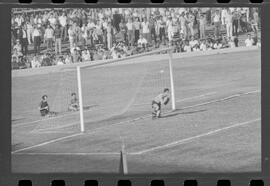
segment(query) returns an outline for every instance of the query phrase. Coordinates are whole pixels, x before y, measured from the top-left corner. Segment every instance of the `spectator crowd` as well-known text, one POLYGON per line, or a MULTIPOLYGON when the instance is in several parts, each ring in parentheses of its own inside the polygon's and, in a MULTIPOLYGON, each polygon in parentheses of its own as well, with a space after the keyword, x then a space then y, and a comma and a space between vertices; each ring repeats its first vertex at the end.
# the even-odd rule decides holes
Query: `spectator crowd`
POLYGON ((104 8, 100 9, 80 8, 33 9, 27 9, 13 9, 11 24, 12 28, 12 69, 35 68, 43 66, 59 65, 106 59, 114 59, 148 51, 166 46, 174 46, 176 52, 183 52, 202 51, 239 46, 239 35, 247 33, 247 37, 244 42, 245 46, 260 45, 259 31, 260 29, 260 12, 258 8, 104 8))

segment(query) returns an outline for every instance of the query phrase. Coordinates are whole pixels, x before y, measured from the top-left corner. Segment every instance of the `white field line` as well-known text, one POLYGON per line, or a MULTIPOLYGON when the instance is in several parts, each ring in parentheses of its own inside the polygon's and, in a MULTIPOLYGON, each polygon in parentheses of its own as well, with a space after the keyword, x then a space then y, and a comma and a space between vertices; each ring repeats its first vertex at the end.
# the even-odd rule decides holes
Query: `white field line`
POLYGON ((199 98, 207 96, 216 94, 216 92, 211 92, 197 96, 189 97, 183 99, 177 100, 175 101, 178 102, 182 102, 188 100, 194 99, 195 98, 199 98))
MULTIPOLYGON (((79 114, 79 112, 67 112, 67 113, 59 115, 59 116, 52 117, 46 118, 41 119, 33 121, 20 123, 16 124, 15 123, 12 127, 28 126, 29 125, 44 121, 52 120, 62 118, 66 116, 69 116, 79 114)), ((98 109, 95 107, 94 109, 90 109, 83 112, 87 112, 92 111, 98 109)))
MULTIPOLYGON (((262 119, 260 118, 258 118, 256 119, 244 122, 234 124, 227 127, 222 128, 210 131, 209 132, 198 135, 180 140, 165 144, 166 145, 163 145, 151 148, 136 152, 132 152, 128 153, 128 152, 125 154, 134 155, 140 155, 149 152, 172 147, 180 145, 203 137, 211 135, 216 134, 225 130, 231 129, 237 127, 253 123, 262 119)), ((18 155, 51 155, 55 156, 70 155, 79 155, 83 156, 98 155, 118 155, 121 153, 119 152, 89 152, 85 153, 67 152, 59 153, 55 152, 43 153, 45 152, 37 153, 23 153, 19 152, 15 154, 18 155)))
POLYGON ((218 133, 222 131, 237 127, 253 123, 262 119, 260 118, 258 118, 256 119, 244 122, 234 124, 227 127, 222 128, 210 131, 209 132, 198 135, 191 137, 183 139, 169 143, 162 145, 151 148, 136 152, 132 153, 132 154, 136 155, 140 155, 145 153, 162 149, 172 147, 183 144, 187 142, 189 142, 196 139, 218 133))
POLYGON ((251 91, 249 92, 236 94, 223 98, 219 99, 206 102, 193 105, 185 107, 180 108, 182 109, 192 108, 194 107, 201 106, 209 104, 223 101, 238 97, 243 96, 241 95, 246 95, 260 92, 260 90, 254 90, 256 91, 251 91))
POLYGON ((50 130, 46 131, 48 130, 44 131, 37 131, 33 130, 35 131, 30 131, 30 133, 35 134, 74 134, 74 131, 63 131, 55 130, 57 131, 50 130))
MULTIPOLYGON (((244 95, 260 92, 260 90, 254 90, 256 91, 245 92, 247 93, 235 94, 221 99, 215 100, 210 101, 185 107, 180 108, 182 109, 186 109, 205 105, 222 101, 230 99, 244 95)), ((63 128, 75 125, 75 124, 79 122, 75 122, 73 123, 57 127, 46 129, 42 129, 31 131, 31 133, 47 133, 41 131, 46 131, 50 130, 63 128)), ((121 123, 116 123, 109 126, 119 125, 125 123, 132 122, 149 117, 152 114, 149 114, 130 120, 119 122, 121 123)), ((213 94, 216 92, 209 92, 209 93, 201 95, 188 98, 185 98, 181 100, 178 102, 186 100, 200 97, 204 97, 204 96, 213 94)), ((94 129, 95 130, 106 128, 106 126, 104 127, 102 127, 94 129)), ((167 112, 168 113, 172 111, 167 112)))
POLYGON ((96 155, 118 155, 121 153, 119 152, 88 152, 84 153, 70 152, 62 152, 64 153, 60 152, 61 153, 55 152, 51 152, 45 153, 47 152, 34 153, 36 152, 31 153, 27 153, 19 152, 20 153, 16 153, 16 155, 54 155, 56 156, 61 155, 59 156, 66 155, 79 155, 83 156, 96 155))
MULTIPOLYGON (((12 128, 23 126, 26 126, 40 122, 52 120, 62 118, 66 116, 70 116, 72 115, 79 114, 79 112, 70 112, 54 117, 46 118, 33 121, 20 123, 16 124, 13 125, 12 128)), ((179 100, 175 101, 178 102, 184 101, 186 100, 196 98, 202 97, 213 94, 214 93, 216 92, 210 92, 202 95, 191 97, 186 98, 179 100)), ((84 113, 89 112, 94 110, 98 110, 98 108, 96 107, 93 109, 91 109, 84 111, 84 113)), ((131 105, 134 106, 147 105, 145 104, 133 104, 135 105, 131 105)), ((65 126, 70 126, 74 124, 69 124, 65 126)))
MULTIPOLYGON (((41 129, 37 129, 30 132, 32 133, 44 133, 40 131, 45 131, 59 129, 64 128, 78 124, 78 121, 75 122, 69 123, 70 124, 63 125, 56 127, 47 128, 41 129)), ((187 100, 196 99, 194 98, 199 98, 215 94, 217 92, 210 92, 208 93, 196 96, 189 97, 175 101, 178 102, 182 102, 187 100)), ((149 103, 145 104, 139 104, 142 105, 146 105, 148 104, 149 106, 149 103)), ((128 119, 127 123, 129 121, 128 119)), ((140 105, 135 105, 138 106, 140 105)))
MULTIPOLYGON (((37 120, 28 122, 20 123, 12 125, 12 128, 23 126, 26 126, 40 122, 45 121, 56 119, 63 118, 63 117, 72 115, 79 114, 79 112, 74 112, 70 113, 67 113, 59 116, 53 117, 42 119, 37 120)), ((210 92, 208 93, 192 97, 185 98, 180 100, 175 101, 178 102, 180 102, 185 101, 191 99, 202 97, 204 97, 208 95, 214 94, 216 92, 210 92)), ((95 109, 90 109, 83 112, 89 112, 95 110, 97 110, 97 108, 93 108, 95 109)), ((245 93, 242 94, 248 94, 256 92, 258 92, 258 90, 254 91, 245 93)), ((135 103, 135 106, 146 105, 144 104, 138 104, 136 105, 135 103)), ((73 124, 70 124, 66 125, 67 127, 70 126, 75 125, 73 124)), ((237 95, 232 95, 235 96, 237 95)), ((227 99, 229 99, 228 97, 227 99)))
MULTIPOLYGON (((11 152, 14 153, 19 152, 30 149, 46 145, 53 143, 70 138, 84 134, 92 134, 97 132, 98 130, 105 129, 109 128, 113 126, 121 125, 124 123, 129 123, 142 119, 146 118, 151 117, 151 114, 148 114, 131 120, 125 121, 124 121, 107 126, 101 127, 94 129, 87 133, 79 133, 72 135, 67 136, 65 137, 57 138, 53 140, 48 140, 50 141, 45 142, 35 145, 20 149, 11 152)), ((226 100, 236 97, 246 94, 244 95, 249 94, 260 92, 260 90, 254 90, 256 91, 252 91, 241 94, 237 94, 220 99, 215 100, 207 102, 190 106, 184 107, 181 109, 191 108, 195 107, 209 104, 226 100)), ((173 111, 171 111, 166 112, 169 113, 173 111)))
MULTIPOLYGON (((177 100, 175 101, 178 102, 182 102, 187 100, 196 99, 194 98, 199 98, 215 94, 217 92, 210 92, 205 94, 189 97, 177 100)), ((139 104, 134 104, 131 106, 138 106, 149 105, 149 103, 143 103, 139 104)))
POLYGON ((42 146, 53 143, 63 140, 77 136, 85 134, 83 133, 77 133, 75 134, 74 134, 67 136, 59 138, 58 138, 51 140, 35 145, 31 146, 16 150, 11 152, 12 154, 26 150, 42 146))
POLYGON ((46 130, 48 132, 49 131, 59 129, 68 127, 73 126, 77 126, 75 125, 80 123, 77 121, 76 122, 68 123, 70 124, 63 125, 56 127, 52 127, 41 129, 35 129, 29 132, 32 133, 46 133, 46 130), (41 132, 42 131, 44 132, 41 132))
POLYGON ((69 113, 63 114, 59 116, 46 118, 32 121, 28 122, 26 122, 15 124, 11 127, 14 127, 27 126, 33 124, 44 121, 47 121, 60 118, 67 116, 72 115, 78 114, 78 112, 73 112, 69 113))

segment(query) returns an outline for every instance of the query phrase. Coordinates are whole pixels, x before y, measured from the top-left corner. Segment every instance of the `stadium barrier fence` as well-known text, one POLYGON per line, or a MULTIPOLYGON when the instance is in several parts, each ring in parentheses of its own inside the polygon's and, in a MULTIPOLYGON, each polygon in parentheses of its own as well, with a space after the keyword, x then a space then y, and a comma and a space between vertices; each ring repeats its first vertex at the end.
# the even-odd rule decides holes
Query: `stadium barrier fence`
MULTIPOLYGON (((138 58, 142 56, 145 57, 146 55, 150 55, 158 52, 158 50, 157 50, 146 53, 138 54, 130 56, 124 58, 112 59, 104 60, 92 61, 80 63, 66 64, 59 66, 49 66, 37 68, 26 69, 12 70, 12 77, 29 76, 39 74, 44 74, 48 73, 57 72, 64 69, 69 70, 69 69, 74 70, 78 66, 92 66, 92 67, 115 63, 116 62, 121 62, 125 60, 130 60, 134 58, 138 58)), ((240 52, 256 50, 260 49, 256 46, 252 46, 250 47, 245 47, 227 48, 214 50, 202 51, 187 52, 181 53, 174 53, 172 54, 174 59, 177 59, 189 57, 194 57, 211 55, 222 54, 240 52)), ((140 59, 139 63, 140 62, 154 61, 158 60, 155 58, 151 59, 146 59, 148 60, 140 59)), ((159 54, 158 59, 163 59, 167 58, 166 54, 159 54)), ((132 61, 132 63, 136 63, 139 61, 132 61)), ((163 49, 158 49, 161 50, 165 50, 163 49)))

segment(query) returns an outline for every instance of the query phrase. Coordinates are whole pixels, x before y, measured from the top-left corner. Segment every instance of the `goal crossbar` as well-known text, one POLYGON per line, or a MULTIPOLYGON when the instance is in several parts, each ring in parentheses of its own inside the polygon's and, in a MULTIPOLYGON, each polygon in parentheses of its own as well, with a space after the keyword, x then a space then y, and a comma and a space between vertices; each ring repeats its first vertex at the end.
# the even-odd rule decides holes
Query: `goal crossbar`
POLYGON ((164 49, 160 49, 144 53, 134 55, 123 58, 114 59, 109 61, 102 61, 98 63, 93 64, 89 64, 77 65, 77 76, 78 90, 79 104, 80 110, 79 108, 80 116, 80 128, 81 132, 84 132, 85 130, 84 116, 83 109, 83 100, 81 80, 81 69, 85 68, 86 67, 92 68, 93 67, 100 66, 104 65, 118 62, 126 60, 150 55, 154 54, 158 54, 163 52, 167 52, 168 56, 169 68, 170 80, 171 98, 171 102, 172 110, 176 110, 175 99, 174 80, 173 75, 172 54, 173 48, 162 48, 164 49))

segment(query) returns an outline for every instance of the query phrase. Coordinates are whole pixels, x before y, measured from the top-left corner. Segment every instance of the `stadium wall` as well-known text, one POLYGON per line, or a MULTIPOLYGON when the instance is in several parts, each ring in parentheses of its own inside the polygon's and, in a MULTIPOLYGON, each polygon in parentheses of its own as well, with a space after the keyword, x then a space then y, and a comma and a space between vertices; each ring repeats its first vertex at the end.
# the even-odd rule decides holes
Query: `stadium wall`
MULTIPOLYGON (((164 51, 164 49, 161 49, 157 50, 145 53, 139 54, 134 55, 123 58, 106 60, 92 61, 80 63, 69 64, 58 66, 52 66, 28 69, 12 70, 12 77, 17 77, 30 76, 42 74, 54 73, 62 71, 65 71, 76 70, 76 67, 79 66, 83 67, 86 66, 91 67, 95 67, 107 65, 111 64, 116 65, 114 64, 121 65, 131 63, 139 63, 155 61, 160 60, 168 59, 168 54, 160 54, 156 56, 150 55, 156 53, 160 51, 164 51)), ((261 49, 256 46, 251 46, 253 47, 247 47, 227 48, 215 50, 201 51, 190 52, 180 53, 173 53, 173 59, 177 59, 191 57, 196 57, 200 56, 213 55, 231 53, 249 51, 253 50, 257 50, 261 49)))

